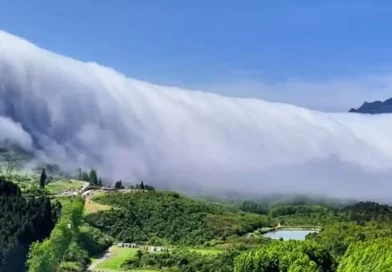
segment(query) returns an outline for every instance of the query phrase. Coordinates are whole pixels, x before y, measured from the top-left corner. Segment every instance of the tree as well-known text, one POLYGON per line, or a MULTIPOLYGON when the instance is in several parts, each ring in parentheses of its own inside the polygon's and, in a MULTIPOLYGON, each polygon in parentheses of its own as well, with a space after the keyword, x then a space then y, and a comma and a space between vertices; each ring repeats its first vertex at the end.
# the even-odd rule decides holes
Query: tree
POLYGON ((143 181, 141 181, 140 188, 142 190, 146 189, 145 188, 143 181))
POLYGON ((258 249, 238 255, 235 260, 235 271, 239 272, 266 271, 319 271, 321 272, 334 271, 335 263, 333 256, 329 252, 327 247, 312 241, 273 241, 267 245, 258 249))
POLYGON ((97 184, 98 186, 102 186, 103 184, 102 180, 103 179, 99 178, 97 184))
POLYGON ((40 178, 40 188, 43 189, 44 189, 45 185, 45 182, 47 177, 45 172, 45 168, 43 168, 42 171, 40 178))
POLYGON ((15 184, 0 177, 0 213, 1 217, 0 224, 0 271, 26 271, 25 262, 29 247, 33 242, 42 240, 49 236, 54 226, 57 216, 51 204, 50 199, 44 196, 40 197, 32 197, 27 199, 22 196, 20 188, 15 184))
POLYGON ((145 184, 147 185, 144 185, 144 189, 147 190, 151 191, 155 191, 155 188, 153 186, 149 185, 145 184))
POLYGON ((87 172, 83 172, 82 175, 82 179, 81 180, 85 181, 89 181, 89 176, 87 172))
POLYGON ((97 174, 96 170, 92 169, 91 170, 89 174, 89 179, 90 185, 98 185, 98 181, 97 174))
POLYGON ((120 180, 121 181, 117 181, 115 184, 115 188, 118 189, 122 189, 125 187, 122 185, 122 181, 120 180))
POLYGON ((78 180, 83 180, 83 173, 81 168, 78 168, 77 171, 77 176, 78 180))

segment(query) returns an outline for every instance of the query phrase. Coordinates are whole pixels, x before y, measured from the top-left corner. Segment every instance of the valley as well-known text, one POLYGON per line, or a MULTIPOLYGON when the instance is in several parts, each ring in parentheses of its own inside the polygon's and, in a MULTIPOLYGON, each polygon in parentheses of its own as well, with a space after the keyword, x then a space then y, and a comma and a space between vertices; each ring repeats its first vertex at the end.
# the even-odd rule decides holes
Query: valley
MULTIPOLYGON (((301 267, 301 271, 364 271, 357 265, 364 257, 356 248, 384 247, 392 236, 392 210, 390 206, 372 202, 328 201, 323 199, 289 196, 266 201, 262 199, 214 199, 191 197, 172 191, 156 189, 150 185, 138 183, 130 184, 117 183, 111 187, 98 186, 74 177, 59 176, 49 172, 45 188, 39 188, 39 171, 26 173, 15 169, 3 175, 4 182, 21 187, 21 196, 27 199, 33 197, 50 199, 52 208, 59 211, 54 215, 56 222, 49 236, 30 245, 26 266, 19 271, 39 272, 66 271, 105 271, 109 272, 132 271, 247 271, 295 271, 296 267, 301 267), (55 251, 55 256, 47 254, 55 251)), ((367 267, 378 267, 376 250, 374 255, 366 256, 369 260, 367 267)), ((3 246, 1 255, 6 264, 7 257, 3 246)), ((392 251, 387 249, 384 253, 386 259, 392 251)), ((6 192, 0 187, 0 197, 6 192)))

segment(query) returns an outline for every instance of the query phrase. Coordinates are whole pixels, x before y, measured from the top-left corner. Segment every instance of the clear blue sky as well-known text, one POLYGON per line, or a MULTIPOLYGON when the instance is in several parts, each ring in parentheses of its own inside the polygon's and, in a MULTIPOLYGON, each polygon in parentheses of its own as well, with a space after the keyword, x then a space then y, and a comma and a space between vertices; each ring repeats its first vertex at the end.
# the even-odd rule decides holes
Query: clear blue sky
POLYGON ((0 25, 1 29, 29 40, 47 49, 85 61, 94 61, 114 68, 132 77, 159 83, 194 87, 233 80, 261 80, 265 82, 275 82, 293 78, 312 80, 324 80, 330 78, 382 73, 392 71, 392 1, 290 1, 262 1, 200 0, 196 1, 142 0, 68 0, 64 1, 34 0, 2 0, 0 6, 0 25))

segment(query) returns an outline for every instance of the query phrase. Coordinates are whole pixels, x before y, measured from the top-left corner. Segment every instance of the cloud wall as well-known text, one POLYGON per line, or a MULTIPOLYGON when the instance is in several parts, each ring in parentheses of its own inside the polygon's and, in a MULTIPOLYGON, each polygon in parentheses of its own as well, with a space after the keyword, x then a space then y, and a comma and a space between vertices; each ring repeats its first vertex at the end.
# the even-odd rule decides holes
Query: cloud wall
POLYGON ((52 53, 14 36, 0 31, 0 141, 10 141, 62 165, 70 170, 80 166, 95 167, 110 180, 120 179, 132 181, 144 180, 155 185, 212 193, 235 191, 247 194, 260 194, 285 192, 323 194, 333 196, 376 198, 387 198, 392 190, 392 115, 370 116, 343 113, 339 114, 318 112, 286 104, 272 103, 256 99, 232 98, 214 94, 156 85, 128 78, 112 69, 93 63, 85 63, 52 53))

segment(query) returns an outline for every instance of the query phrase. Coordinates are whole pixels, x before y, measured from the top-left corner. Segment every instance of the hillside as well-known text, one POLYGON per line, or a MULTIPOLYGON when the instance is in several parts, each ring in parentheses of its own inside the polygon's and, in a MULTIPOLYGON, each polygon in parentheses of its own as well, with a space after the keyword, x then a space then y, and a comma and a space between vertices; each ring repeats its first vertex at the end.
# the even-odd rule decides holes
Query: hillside
POLYGON ((392 98, 390 98, 384 101, 364 102, 363 105, 356 109, 352 108, 348 111, 353 113, 372 114, 392 113, 392 98))
MULTIPOLYGON (((29 191, 29 200, 24 199, 24 194, 17 185, 7 182, 0 186, 3 215, 0 250, 6 270, 10 267, 16 272, 25 271, 24 264, 12 261, 16 255, 20 260, 27 253, 29 244, 34 243, 29 252, 27 263, 31 272, 74 271, 85 271, 89 267, 98 271, 118 272, 127 269, 144 271, 160 271, 219 272, 272 270, 277 271, 347 271, 361 271, 362 264, 368 262, 368 266, 375 268, 386 267, 379 263, 382 258, 390 258, 391 253, 388 249, 392 235, 391 226, 392 206, 370 202, 346 203, 339 201, 299 197, 280 201, 276 199, 230 200, 209 198, 214 202, 186 196, 176 192, 132 189, 104 190, 95 185, 86 198, 54 194, 45 189, 39 193, 43 198, 29 191), (279 241, 274 235, 280 232, 286 233, 311 230, 317 230, 300 238, 291 238, 299 241, 279 241), (124 242, 136 245, 130 249, 119 245, 124 242), (383 257, 377 254, 378 249, 383 250, 383 257), (52 206, 45 195, 52 197, 52 206), (62 201, 60 208, 56 200, 62 201), (15 227, 20 229, 13 235, 15 227), (156 252, 152 248, 164 249, 156 252), (371 255, 363 254, 364 249, 371 255), (49 219, 49 223, 41 222, 49 219)), ((56 181, 52 189, 60 190, 76 183, 63 177, 62 181, 56 181)), ((23 175, 14 172, 9 178, 18 177, 17 182, 23 185, 29 181, 20 182, 23 175)))
POLYGON ((0 271, 25 271, 25 262, 29 247, 33 242, 42 240, 48 237, 54 227, 59 211, 54 204, 53 206, 47 197, 39 197, 26 199, 22 195, 19 187, 0 176, 0 271))
POLYGON ((169 244, 202 245, 211 240, 225 240, 232 236, 241 236, 262 227, 269 226, 270 222, 266 216, 242 212, 236 209, 186 197, 174 192, 142 192, 120 193, 111 193, 93 198, 98 203, 120 208, 100 212, 86 216, 86 221, 91 225, 123 242, 140 242, 156 244, 169 244))

